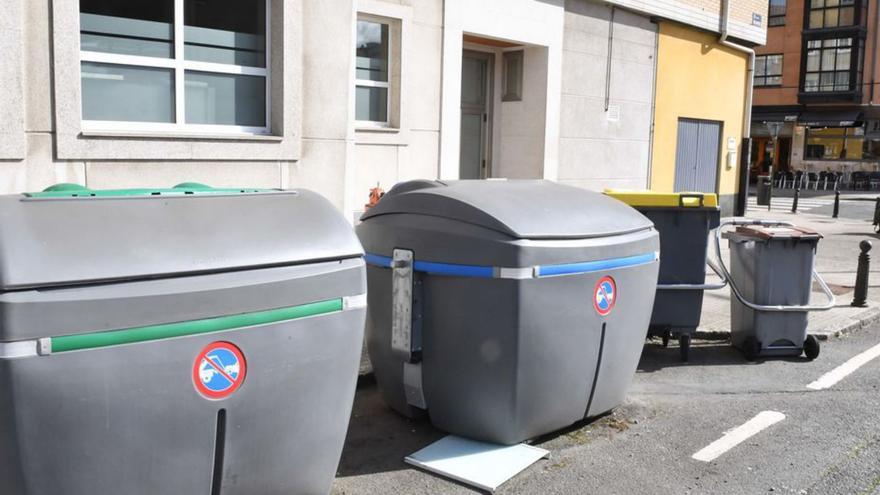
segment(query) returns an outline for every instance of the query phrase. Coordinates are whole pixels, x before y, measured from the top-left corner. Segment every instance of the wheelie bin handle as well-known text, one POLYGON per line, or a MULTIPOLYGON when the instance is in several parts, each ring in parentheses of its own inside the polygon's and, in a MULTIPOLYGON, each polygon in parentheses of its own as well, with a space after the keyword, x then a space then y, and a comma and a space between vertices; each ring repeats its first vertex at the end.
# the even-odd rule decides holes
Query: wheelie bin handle
POLYGON ((711 284, 658 284, 657 287, 660 290, 719 290, 725 288, 728 283, 728 279, 715 264, 708 258, 705 263, 721 278, 721 283, 711 284))
POLYGON ((715 245, 717 261, 725 279, 729 282, 732 291, 738 300, 747 307, 756 311, 777 312, 795 312, 824 311, 832 309, 836 303, 835 297, 828 285, 816 270, 812 269, 812 278, 817 281, 828 301, 823 305, 760 305, 747 300, 740 291, 731 277, 721 254, 721 236, 724 226, 759 226, 770 227, 781 226, 794 227, 793 223, 782 221, 771 221, 752 219, 735 218, 722 221, 715 232, 715 245))

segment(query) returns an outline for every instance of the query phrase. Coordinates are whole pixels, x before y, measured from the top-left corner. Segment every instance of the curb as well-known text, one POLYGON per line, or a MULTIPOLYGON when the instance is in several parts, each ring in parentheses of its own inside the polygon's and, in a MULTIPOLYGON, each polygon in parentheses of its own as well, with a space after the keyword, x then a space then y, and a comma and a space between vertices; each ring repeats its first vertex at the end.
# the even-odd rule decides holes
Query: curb
POLYGON ((857 319, 839 329, 823 333, 815 333, 814 335, 821 341, 825 341, 831 338, 838 338, 855 331, 861 330, 880 321, 880 306, 875 305, 865 311, 864 316, 857 319))

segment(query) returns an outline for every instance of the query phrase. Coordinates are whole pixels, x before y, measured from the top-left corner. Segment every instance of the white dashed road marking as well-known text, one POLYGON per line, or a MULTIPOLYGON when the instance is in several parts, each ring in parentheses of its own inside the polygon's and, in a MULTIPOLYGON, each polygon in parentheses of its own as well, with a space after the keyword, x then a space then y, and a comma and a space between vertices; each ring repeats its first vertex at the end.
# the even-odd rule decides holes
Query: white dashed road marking
POLYGON ((696 453, 691 458, 705 462, 711 462, 744 441, 765 429, 785 419, 785 414, 774 411, 763 411, 742 425, 726 432, 722 437, 696 453))
MULTIPOLYGON (((832 205, 834 201, 831 199, 809 198, 800 198, 798 204, 798 211, 807 211, 816 208, 832 205)), ((793 203, 793 198, 789 197, 781 197, 771 199, 771 207, 772 211, 790 211, 793 203)), ((757 198, 749 197, 747 209, 750 211, 767 211, 767 206, 757 206, 757 198)))
POLYGON ((821 377, 817 380, 807 385, 807 388, 815 390, 823 390, 831 387, 858 369, 872 360, 880 356, 880 344, 879 344, 857 355, 849 360, 821 377))

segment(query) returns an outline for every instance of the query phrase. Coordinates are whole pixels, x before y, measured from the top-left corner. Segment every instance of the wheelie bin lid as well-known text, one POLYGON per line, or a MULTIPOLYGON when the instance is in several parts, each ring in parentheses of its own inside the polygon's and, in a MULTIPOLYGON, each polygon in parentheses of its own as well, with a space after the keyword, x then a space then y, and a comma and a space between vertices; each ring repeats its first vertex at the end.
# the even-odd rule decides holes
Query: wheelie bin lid
POLYGON ((734 232, 724 233, 725 237, 735 240, 745 241, 752 240, 766 241, 777 240, 816 241, 824 237, 819 233, 810 229, 793 226, 740 226, 734 232))
POLYGON ((713 193, 691 192, 682 192, 672 193, 643 190, 605 189, 604 193, 633 207, 679 208, 707 208, 718 209, 717 195, 713 193))
POLYGON ((625 234, 654 228, 653 223, 635 210, 600 194, 583 189, 542 180, 478 180, 444 181, 417 180, 398 184, 385 194, 380 201, 360 218, 364 221, 384 215, 407 214, 434 216, 475 225, 500 232, 517 239, 565 239, 594 238, 625 234))
POLYGON ((150 189, 95 190, 73 185, 57 185, 40 192, 0 196, 0 290, 11 290, 210 273, 361 257, 363 251, 349 224, 329 201, 311 191, 299 189, 285 191, 245 188, 214 188, 194 183, 184 183, 172 188, 150 189))

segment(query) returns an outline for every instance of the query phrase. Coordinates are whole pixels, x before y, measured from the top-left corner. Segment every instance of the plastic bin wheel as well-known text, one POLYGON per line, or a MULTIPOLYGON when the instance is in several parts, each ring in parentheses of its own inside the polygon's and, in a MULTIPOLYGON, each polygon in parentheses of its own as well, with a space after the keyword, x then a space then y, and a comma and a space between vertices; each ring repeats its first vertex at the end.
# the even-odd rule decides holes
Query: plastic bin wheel
POLYGON ((742 349, 745 356, 747 360, 751 361, 755 361, 758 357, 761 351, 762 345, 755 337, 751 336, 747 337, 743 343, 742 349))
POLYGON ((689 356, 691 341, 691 335, 687 334, 682 334, 679 338, 680 354, 682 362, 686 362, 689 360, 689 356))
POLYGON ((804 343, 803 347, 804 353, 807 359, 812 361, 818 357, 820 353, 820 346, 819 342, 814 335, 808 335, 804 343))

